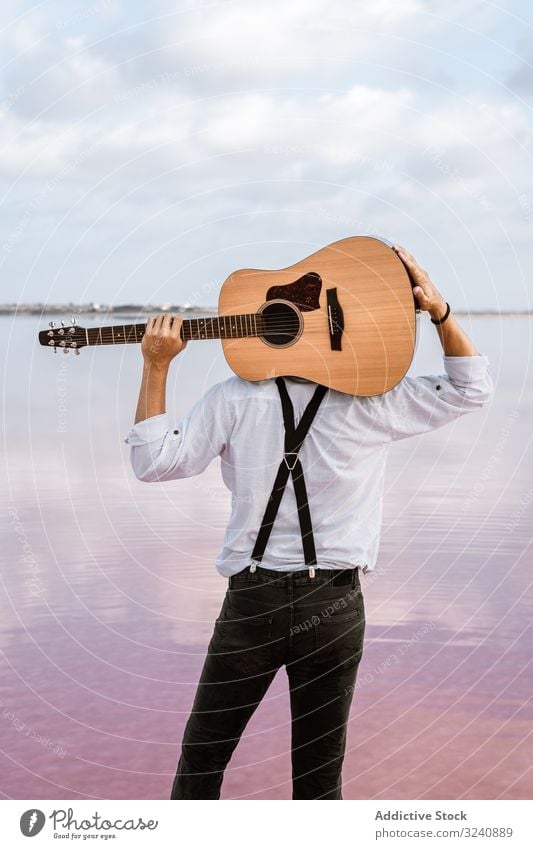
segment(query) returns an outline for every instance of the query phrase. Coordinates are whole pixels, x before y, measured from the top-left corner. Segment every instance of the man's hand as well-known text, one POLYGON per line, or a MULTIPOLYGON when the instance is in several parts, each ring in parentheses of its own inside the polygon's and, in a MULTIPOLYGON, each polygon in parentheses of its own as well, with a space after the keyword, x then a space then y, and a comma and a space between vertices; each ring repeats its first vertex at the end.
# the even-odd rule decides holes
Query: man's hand
POLYGON ((427 271, 420 266, 413 257, 406 249, 399 245, 392 245, 393 248, 405 266, 410 276, 417 307, 424 311, 428 311, 433 319, 438 319, 442 318, 446 311, 447 307, 445 300, 432 282, 427 271))
POLYGON ((166 412, 166 385, 170 362, 188 344, 180 337, 180 332, 183 321, 179 315, 162 314, 148 320, 141 344, 141 349, 144 360, 142 379, 135 418, 135 423, 166 412))
MULTIPOLYGON (((446 301, 438 291, 432 282, 427 271, 420 267, 412 255, 399 245, 392 245, 394 250, 402 261, 409 274, 416 303, 421 310, 428 311, 433 319, 441 319, 446 312, 446 301)), ((467 335, 459 325, 452 313, 442 325, 435 325, 445 355, 461 357, 466 356, 477 356, 479 353, 467 335)))
POLYGON ((168 367, 172 359, 186 347, 187 342, 181 338, 180 332, 183 321, 180 316, 169 314, 162 314, 148 319, 145 333, 141 344, 141 348, 145 363, 159 367, 168 367))

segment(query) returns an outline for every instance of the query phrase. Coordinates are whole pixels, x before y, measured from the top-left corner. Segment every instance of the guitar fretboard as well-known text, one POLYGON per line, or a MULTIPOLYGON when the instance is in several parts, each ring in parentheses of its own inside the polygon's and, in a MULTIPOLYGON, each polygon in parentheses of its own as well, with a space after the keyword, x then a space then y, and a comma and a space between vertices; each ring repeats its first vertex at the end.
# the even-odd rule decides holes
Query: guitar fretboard
MULTIPOLYGON (((191 340, 227 338, 238 338, 258 336, 264 332, 264 322, 260 313, 190 319, 183 321, 181 335, 184 340, 191 340)), ((87 344, 93 345, 140 343, 146 330, 146 323, 109 326, 87 329, 87 344)))

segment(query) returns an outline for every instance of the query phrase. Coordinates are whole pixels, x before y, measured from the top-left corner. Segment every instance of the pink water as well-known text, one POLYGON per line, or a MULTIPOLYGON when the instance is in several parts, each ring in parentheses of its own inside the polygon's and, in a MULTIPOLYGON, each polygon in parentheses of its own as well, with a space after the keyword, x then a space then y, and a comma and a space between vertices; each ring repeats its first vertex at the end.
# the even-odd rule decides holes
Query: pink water
MULTIPOLYGON (((136 347, 84 351, 80 357, 64 357, 33 346, 39 320, 2 318, 1 322, 7 355, 4 382, 5 469, 2 514, 0 734, 0 790, 5 798, 168 798, 182 734, 207 645, 226 585, 212 564, 222 540, 230 503, 215 462, 202 477, 150 486, 134 480, 123 440, 133 418, 141 358, 136 347)), ((465 417, 439 431, 394 445, 388 470, 383 533, 378 569, 363 579, 367 616, 366 644, 352 708, 344 773, 344 798, 532 798, 532 567, 531 324, 529 319, 473 319, 470 329, 479 349, 490 356, 498 392, 491 408, 465 417)), ((290 799, 290 717, 285 673, 282 669, 247 729, 225 776, 224 798, 290 799)), ((168 406, 179 415, 211 384, 229 375, 216 342, 191 345, 175 365, 168 406)), ((425 322, 412 372, 441 371, 438 341, 425 322)))

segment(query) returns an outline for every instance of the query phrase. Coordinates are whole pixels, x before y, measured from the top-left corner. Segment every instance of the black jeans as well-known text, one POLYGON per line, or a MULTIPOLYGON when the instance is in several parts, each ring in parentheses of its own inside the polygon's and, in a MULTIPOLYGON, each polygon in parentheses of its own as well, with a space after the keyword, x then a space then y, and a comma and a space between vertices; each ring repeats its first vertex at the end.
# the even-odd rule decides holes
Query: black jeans
POLYGON ((221 610, 216 622, 190 716, 185 729, 181 753, 170 799, 218 799, 225 769, 248 722, 281 666, 286 665, 290 690, 293 799, 342 799, 341 771, 346 742, 346 727, 359 663, 363 650, 365 614, 358 569, 336 571, 316 569, 315 578, 310 578, 307 569, 295 572, 280 572, 259 568, 252 574, 248 568, 231 577, 221 610))

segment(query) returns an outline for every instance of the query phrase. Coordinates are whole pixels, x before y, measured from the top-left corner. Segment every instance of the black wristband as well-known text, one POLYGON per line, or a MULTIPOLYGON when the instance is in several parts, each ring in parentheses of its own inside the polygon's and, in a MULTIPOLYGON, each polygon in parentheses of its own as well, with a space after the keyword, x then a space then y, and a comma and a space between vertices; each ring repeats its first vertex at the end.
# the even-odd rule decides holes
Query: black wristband
POLYGON ((447 309, 445 314, 444 315, 441 319, 435 319, 431 318, 431 322, 437 325, 439 325, 445 322, 449 316, 451 309, 450 311, 450 306, 447 301, 446 303, 447 309))

